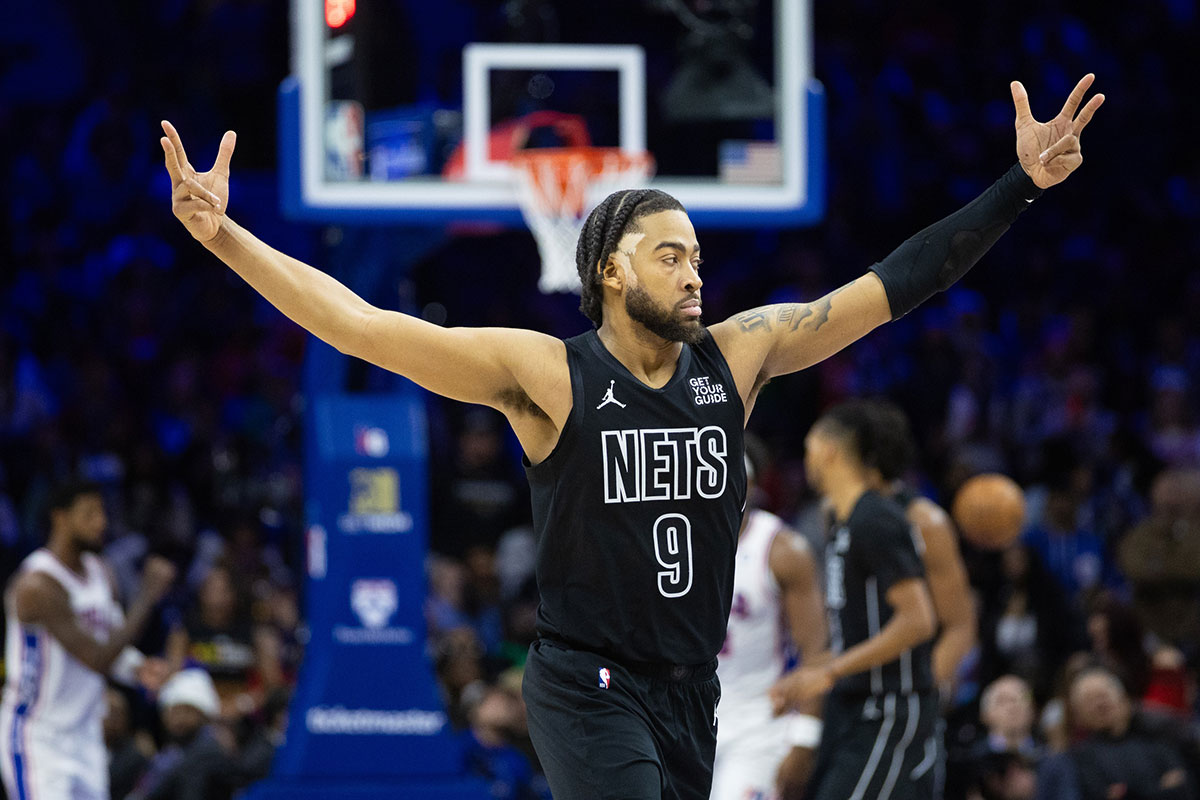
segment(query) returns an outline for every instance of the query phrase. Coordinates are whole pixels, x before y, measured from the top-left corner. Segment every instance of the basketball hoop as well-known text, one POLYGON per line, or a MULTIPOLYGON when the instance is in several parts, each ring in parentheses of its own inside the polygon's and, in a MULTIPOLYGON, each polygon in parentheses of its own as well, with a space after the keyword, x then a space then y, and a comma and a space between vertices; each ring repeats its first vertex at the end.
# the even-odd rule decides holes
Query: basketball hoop
POLYGON ((524 217, 538 242, 542 266, 539 288, 543 293, 579 291, 580 283, 575 261, 576 246, 586 218, 585 212, 611 192, 621 189, 641 186, 654 171, 654 159, 646 152, 631 153, 615 148, 583 147, 530 149, 516 153, 511 162, 516 178, 518 199, 524 217))

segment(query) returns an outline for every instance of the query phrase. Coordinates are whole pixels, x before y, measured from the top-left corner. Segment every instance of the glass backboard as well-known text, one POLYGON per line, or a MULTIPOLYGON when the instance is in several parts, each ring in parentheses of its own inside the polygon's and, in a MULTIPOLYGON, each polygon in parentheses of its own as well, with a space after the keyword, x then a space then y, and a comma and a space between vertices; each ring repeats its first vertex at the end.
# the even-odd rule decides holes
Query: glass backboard
POLYGON ((592 145, 650 152, 658 170, 650 184, 678 197, 699 226, 764 227, 810 224, 821 219, 823 208, 823 93, 813 76, 809 0, 612 0, 600 3, 554 0, 295 0, 292 10, 294 74, 280 89, 280 117, 285 209, 294 218, 328 222, 425 223, 482 221, 521 225, 509 156, 524 148, 592 145))

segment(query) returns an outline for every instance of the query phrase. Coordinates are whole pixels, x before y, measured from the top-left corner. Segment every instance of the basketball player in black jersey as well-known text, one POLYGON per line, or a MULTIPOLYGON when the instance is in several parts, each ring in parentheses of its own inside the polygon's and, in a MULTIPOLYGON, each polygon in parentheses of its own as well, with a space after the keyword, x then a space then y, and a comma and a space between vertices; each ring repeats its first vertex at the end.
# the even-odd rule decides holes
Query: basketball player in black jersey
MULTIPOLYGON (((901 409, 888 401, 876 400, 868 405, 874 420, 875 433, 864 457, 871 465, 871 487, 896 501, 903 509, 923 544, 922 559, 925 567, 926 579, 937 619, 938 632, 932 648, 932 668, 935 687, 939 690, 939 707, 944 710, 944 703, 952 691, 958 667, 976 642, 977 629, 976 610, 952 521, 945 510, 928 498, 921 496, 902 480, 916 457, 916 445, 907 417, 901 409)), ((935 724, 936 761, 933 768, 934 797, 941 797, 945 781, 945 722, 940 716, 935 724)))
POLYGON ((952 284, 976 262, 1041 191, 1063 180, 1082 163, 1078 137, 1104 99, 1098 94, 1080 109, 1093 75, 1078 83, 1058 116, 1045 124, 1033 120, 1023 86, 1013 82, 1019 163, 968 206, 910 239, 862 277, 816 301, 760 307, 706 328, 701 323, 700 245, 687 214, 674 198, 654 190, 616 191, 589 214, 576 249, 584 312, 594 327, 567 342, 529 330, 443 328, 414 317, 373 307, 327 275, 264 244, 227 216, 229 166, 236 135, 225 133, 213 169, 200 174, 190 165, 176 130, 164 120, 161 143, 172 184, 172 211, 192 235, 291 319, 341 351, 398 373, 445 397, 494 407, 506 415, 527 457, 538 539, 539 634, 528 663, 525 686, 530 732, 556 798, 704 798, 708 794, 715 738, 714 711, 719 691, 713 670, 730 610, 735 543, 746 494, 741 431, 765 380, 813 365, 952 284))
MULTIPOLYGON (((908 419, 902 410, 888 401, 874 400, 862 404, 872 432, 860 442, 862 459, 867 465, 868 487, 898 503, 920 539, 926 581, 936 616, 938 632, 932 646, 931 662, 934 686, 941 691, 952 688, 957 668, 975 643, 977 630, 975 607, 953 524, 945 510, 928 498, 919 495, 902 480, 916 457, 916 445, 908 419)), ((940 796, 945 767, 944 726, 940 717, 935 725, 938 755, 934 768, 934 796, 940 796)))
POLYGON ((777 711, 828 692, 825 704, 823 736, 805 797, 820 800, 924 800, 933 796, 937 748, 934 736, 938 710, 933 684, 929 642, 935 631, 936 617, 925 580, 918 539, 901 506, 872 487, 874 466, 867 455, 875 449, 876 415, 868 402, 852 401, 828 410, 806 436, 805 468, 811 486, 830 502, 835 518, 825 550, 827 619, 833 659, 813 666, 803 666, 786 676, 771 690, 777 711))
POLYGON ((872 465, 870 487, 895 500, 901 507, 921 538, 926 578, 940 628, 932 650, 932 667, 936 687, 951 687, 960 664, 975 644, 977 629, 975 609, 954 526, 948 513, 935 502, 919 494, 902 480, 916 458, 916 446, 908 419, 901 409, 888 401, 872 400, 867 408, 874 419, 875 432, 864 458, 872 465))

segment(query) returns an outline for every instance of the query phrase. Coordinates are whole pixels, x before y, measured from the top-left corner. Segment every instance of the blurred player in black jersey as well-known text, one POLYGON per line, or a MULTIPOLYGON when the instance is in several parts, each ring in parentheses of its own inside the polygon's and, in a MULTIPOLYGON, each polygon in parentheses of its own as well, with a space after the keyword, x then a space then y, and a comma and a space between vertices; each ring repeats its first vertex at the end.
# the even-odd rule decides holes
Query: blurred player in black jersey
POLYGON ((865 454, 875 451, 877 413, 864 401, 854 401, 832 408, 817 421, 806 438, 805 464, 810 485, 830 502, 836 520, 825 547, 826 603, 833 659, 818 665, 800 667, 778 683, 772 692, 777 711, 826 692, 823 737, 806 796, 817 800, 932 799, 937 748, 934 737, 937 715, 929 643, 937 623, 925 579, 919 540, 902 507, 872 487, 876 467, 865 454))
MULTIPOLYGON (((863 459, 873 464, 871 486, 899 503, 921 539, 927 583, 935 610, 939 629, 932 650, 932 666, 935 686, 939 691, 939 706, 944 710, 953 690, 958 666, 975 645, 977 632, 976 608, 958 544, 955 528, 948 513, 933 501, 916 493, 903 479, 916 457, 916 446, 907 417, 901 409, 888 401, 874 400, 869 405, 875 420, 875 434, 863 459)), ((945 782, 945 722, 940 716, 936 723, 937 762, 934 767, 934 796, 940 798, 945 782)))
MULTIPOLYGON (((908 419, 901 409, 886 400, 872 400, 862 405, 870 419, 873 433, 862 441, 862 459, 868 465, 869 487, 894 500, 901 506, 920 538, 926 581, 937 617, 938 633, 932 647, 932 668, 935 687, 944 691, 940 698, 944 703, 947 691, 951 689, 959 665, 976 642, 977 627, 974 603, 953 524, 945 510, 928 498, 919 495, 902 480, 916 458, 916 445, 908 419)), ((939 717, 937 728, 938 759, 934 767, 936 795, 940 793, 945 769, 944 724, 939 717)))
MULTIPOLYGON (((374 307, 328 275, 268 246, 227 216, 234 132, 224 134, 213 169, 201 174, 191 166, 177 131, 164 120, 161 144, 172 187, 172 210, 188 232, 286 315, 341 352, 396 372, 442 396, 492 407, 504 413, 526 456, 537 538, 538 640, 531 649, 524 686, 530 733, 555 798, 707 798, 711 782, 719 691, 715 663, 731 608, 735 549, 745 498, 742 431, 765 381, 814 365, 892 319, 899 318, 964 275, 1043 190, 1066 179, 1082 163, 1078 136, 1104 99, 1098 94, 1080 108, 1094 75, 1079 82, 1058 116, 1044 124, 1033 119, 1022 84, 1013 81, 1018 162, 974 202, 909 239, 860 278, 813 302, 764 305, 705 328, 701 320, 700 244, 690 218, 676 198, 653 189, 615 191, 587 215, 575 255, 588 331, 567 340, 515 328, 444 328, 405 314, 374 307)), ((502 258, 495 263, 497 282, 507 279, 502 258)))

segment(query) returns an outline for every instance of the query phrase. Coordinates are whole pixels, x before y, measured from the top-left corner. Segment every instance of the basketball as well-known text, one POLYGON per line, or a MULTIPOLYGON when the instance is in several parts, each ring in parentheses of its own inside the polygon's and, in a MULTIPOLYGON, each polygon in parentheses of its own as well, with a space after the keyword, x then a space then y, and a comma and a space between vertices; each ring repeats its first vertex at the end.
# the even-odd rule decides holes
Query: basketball
POLYGON ((1023 491, 1010 477, 997 473, 976 475, 966 481, 955 496, 952 506, 952 516, 964 538, 979 548, 990 550, 1004 549, 1018 537, 1024 525, 1025 503, 1023 491))

